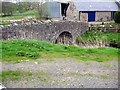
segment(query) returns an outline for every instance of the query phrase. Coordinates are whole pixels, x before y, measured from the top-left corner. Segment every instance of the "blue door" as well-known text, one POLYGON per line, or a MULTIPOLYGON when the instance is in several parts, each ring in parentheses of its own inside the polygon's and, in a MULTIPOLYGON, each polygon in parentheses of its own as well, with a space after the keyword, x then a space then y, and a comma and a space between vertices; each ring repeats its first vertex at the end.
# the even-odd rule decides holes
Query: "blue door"
POLYGON ((89 11, 88 14, 88 22, 96 21, 95 20, 95 11, 89 11))

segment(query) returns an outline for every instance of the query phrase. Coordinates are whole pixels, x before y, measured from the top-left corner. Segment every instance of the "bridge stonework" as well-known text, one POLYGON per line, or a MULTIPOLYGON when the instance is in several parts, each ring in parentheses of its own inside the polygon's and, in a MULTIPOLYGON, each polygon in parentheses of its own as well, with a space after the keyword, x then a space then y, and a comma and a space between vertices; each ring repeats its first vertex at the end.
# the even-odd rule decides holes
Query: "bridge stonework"
POLYGON ((17 39, 30 39, 45 40, 49 41, 53 43, 55 43, 57 38, 58 38, 60 34, 64 32, 69 32, 67 33, 71 34, 72 38, 73 41, 71 42, 74 42, 77 36, 82 34, 88 30, 88 24, 86 23, 81 22, 77 21, 53 21, 55 22, 40 23, 42 22, 38 23, 39 22, 35 23, 35 22, 33 23, 27 22, 23 24, 22 23, 16 24, 12 24, 11 26, 7 26, 3 28, 2 29, 2 39, 14 39, 12 38, 17 39))

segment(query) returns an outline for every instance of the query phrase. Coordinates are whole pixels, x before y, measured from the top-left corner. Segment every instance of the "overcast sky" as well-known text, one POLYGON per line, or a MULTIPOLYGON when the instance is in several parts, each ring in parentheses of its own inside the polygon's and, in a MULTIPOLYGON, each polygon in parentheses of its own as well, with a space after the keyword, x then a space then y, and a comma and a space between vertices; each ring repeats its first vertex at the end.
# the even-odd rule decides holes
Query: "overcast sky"
MULTIPOLYGON (((61 2, 64 1, 62 2, 71 1, 84 2, 114 2, 115 0, 48 0, 49 1, 59 1, 61 2)), ((9 1, 14 2, 15 2, 18 1, 16 2, 20 1, 29 2, 33 2, 46 1, 44 0, 0 0, 3 1, 8 2, 6 1, 11 2, 9 1)), ((116 0, 117 1, 120 1, 120 0, 116 0)))

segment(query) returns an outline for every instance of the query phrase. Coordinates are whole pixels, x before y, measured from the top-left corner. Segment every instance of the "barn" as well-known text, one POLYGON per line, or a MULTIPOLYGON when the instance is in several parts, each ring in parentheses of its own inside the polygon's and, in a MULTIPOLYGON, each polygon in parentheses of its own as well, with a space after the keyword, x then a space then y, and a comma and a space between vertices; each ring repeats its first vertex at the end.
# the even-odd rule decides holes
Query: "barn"
POLYGON ((120 7, 118 3, 116 2, 108 1, 110 2, 80 2, 79 0, 75 0, 74 5, 75 3, 76 8, 79 12, 79 19, 80 21, 95 22, 96 21, 97 22, 106 21, 110 21, 114 19, 114 13, 115 11, 119 11, 120 9, 120 7))
POLYGON ((109 21, 113 20, 114 16, 114 12, 117 11, 119 11, 120 9, 120 4, 116 2, 86 2, 88 1, 84 2, 79 0, 74 0, 71 2, 65 2, 61 1, 63 2, 58 1, 60 2, 56 1, 52 2, 47 2, 47 3, 46 7, 47 6, 46 10, 47 8, 48 17, 51 18, 60 19, 60 20, 64 18, 66 18, 68 20, 77 20, 85 22, 96 22, 109 21))
POLYGON ((68 9, 69 3, 67 2, 63 2, 65 1, 59 2, 61 1, 57 2, 59 1, 54 1, 50 2, 47 2, 42 5, 44 6, 43 9, 44 13, 43 11, 45 17, 47 13, 47 16, 50 18, 56 19, 60 19, 60 20, 64 18, 62 17, 66 17, 67 7, 68 9))

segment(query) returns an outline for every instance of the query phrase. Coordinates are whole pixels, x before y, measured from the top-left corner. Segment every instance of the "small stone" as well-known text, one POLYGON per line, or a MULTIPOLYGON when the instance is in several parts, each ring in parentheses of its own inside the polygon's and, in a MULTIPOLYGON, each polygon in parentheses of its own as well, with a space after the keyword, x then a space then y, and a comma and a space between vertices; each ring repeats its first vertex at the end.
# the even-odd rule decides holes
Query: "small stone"
POLYGON ((104 84, 107 85, 107 83, 104 84))
POLYGON ((38 62, 33 62, 36 64, 38 64, 38 62))
POLYGON ((85 85, 81 85, 82 89, 84 86, 85 85))
POLYGON ((67 70, 62 70, 65 72, 67 70))
POLYGON ((71 77, 66 77, 69 79, 71 79, 71 77))

